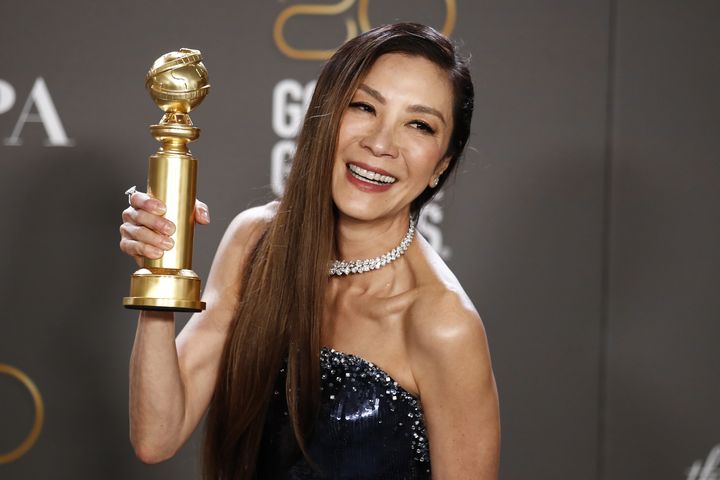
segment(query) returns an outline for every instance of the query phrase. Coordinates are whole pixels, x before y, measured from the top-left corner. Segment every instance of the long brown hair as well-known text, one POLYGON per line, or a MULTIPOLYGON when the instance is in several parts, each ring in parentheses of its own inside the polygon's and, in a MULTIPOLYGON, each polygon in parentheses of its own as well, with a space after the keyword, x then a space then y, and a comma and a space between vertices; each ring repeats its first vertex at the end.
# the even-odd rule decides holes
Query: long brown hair
MULTIPOLYGON (((269 401, 283 359, 287 358, 286 396, 290 420, 298 445, 306 457, 305 439, 309 436, 318 411, 320 387, 319 355, 320 351, 320 326, 328 277, 328 263, 335 253, 335 210, 331 193, 331 179, 340 120, 361 80, 381 55, 395 52, 421 56, 431 60, 447 72, 454 89, 454 127, 447 153, 452 157, 449 167, 440 179, 441 185, 456 165, 468 139, 473 107, 473 89, 468 68, 447 39, 432 28, 417 24, 402 23, 376 28, 345 43, 322 68, 299 138, 295 157, 277 213, 255 247, 246 268, 238 308, 224 347, 214 394, 207 416, 204 450, 204 475, 207 480, 251 479, 255 477, 256 462, 269 401)), ((428 188, 413 202, 411 209, 415 215, 437 190, 428 188)))

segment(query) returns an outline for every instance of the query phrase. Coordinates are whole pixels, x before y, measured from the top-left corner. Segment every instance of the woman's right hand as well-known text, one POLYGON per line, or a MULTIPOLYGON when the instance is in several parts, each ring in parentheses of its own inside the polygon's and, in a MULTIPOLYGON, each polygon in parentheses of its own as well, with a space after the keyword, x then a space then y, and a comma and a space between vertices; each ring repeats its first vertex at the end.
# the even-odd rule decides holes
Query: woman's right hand
MULTIPOLYGON (((143 258, 156 259, 161 258, 164 252, 172 248, 174 243, 171 237, 175 231, 174 223, 163 217, 166 210, 164 204, 160 201, 143 192, 135 192, 130 197, 130 206, 121 213, 123 222, 120 227, 120 250, 136 259, 137 265, 142 266, 143 258)), ((207 205, 196 199, 195 210, 195 222, 207 225, 210 221, 207 205)))

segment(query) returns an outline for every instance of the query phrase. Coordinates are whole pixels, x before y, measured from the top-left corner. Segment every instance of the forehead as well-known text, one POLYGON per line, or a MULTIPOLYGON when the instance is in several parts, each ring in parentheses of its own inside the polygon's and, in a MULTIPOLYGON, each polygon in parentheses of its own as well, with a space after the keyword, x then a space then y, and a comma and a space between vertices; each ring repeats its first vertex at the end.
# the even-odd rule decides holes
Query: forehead
POLYGON ((377 90, 382 94, 406 98, 410 101, 424 103, 439 109, 451 111, 453 94, 452 85, 445 70, 424 57, 399 53, 390 53, 381 56, 377 59, 365 77, 362 82, 377 90))

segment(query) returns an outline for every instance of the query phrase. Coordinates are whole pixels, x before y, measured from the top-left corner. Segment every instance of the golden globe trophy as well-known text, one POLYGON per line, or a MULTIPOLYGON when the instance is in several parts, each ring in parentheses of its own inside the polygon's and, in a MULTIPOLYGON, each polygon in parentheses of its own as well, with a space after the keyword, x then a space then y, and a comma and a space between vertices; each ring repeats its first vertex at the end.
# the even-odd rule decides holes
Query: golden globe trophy
POLYGON ((194 126, 188 114, 195 107, 200 104, 209 91, 208 74, 202 62, 201 51, 183 48, 178 51, 167 53, 156 60, 146 76, 145 85, 154 101, 165 113, 159 124, 150 126, 151 133, 163 146, 149 158, 147 193, 164 202, 167 209, 164 217, 175 223, 174 247, 157 260, 145 259, 143 267, 132 274, 130 285, 130 295, 123 300, 124 307, 135 309, 181 311, 202 311, 206 304, 200 301, 200 279, 192 269, 192 256, 197 162, 188 150, 187 144, 199 137, 200 129, 194 126))

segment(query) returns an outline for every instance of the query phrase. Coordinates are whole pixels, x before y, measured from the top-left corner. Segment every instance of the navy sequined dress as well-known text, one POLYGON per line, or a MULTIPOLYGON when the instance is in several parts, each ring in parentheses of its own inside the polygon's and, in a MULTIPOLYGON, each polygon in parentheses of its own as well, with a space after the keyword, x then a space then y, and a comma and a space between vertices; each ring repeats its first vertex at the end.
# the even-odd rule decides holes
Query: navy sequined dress
POLYGON ((277 480, 359 479, 394 480, 429 479, 431 475, 428 443, 421 405, 417 398, 405 390, 380 368, 362 358, 323 347, 320 354, 321 376, 321 400, 320 413, 312 436, 308 441, 308 452, 321 471, 313 471, 297 448, 289 420, 285 395, 285 368, 281 370, 267 414, 257 465, 258 478, 277 480))

